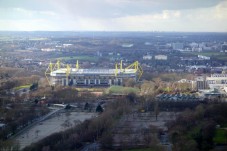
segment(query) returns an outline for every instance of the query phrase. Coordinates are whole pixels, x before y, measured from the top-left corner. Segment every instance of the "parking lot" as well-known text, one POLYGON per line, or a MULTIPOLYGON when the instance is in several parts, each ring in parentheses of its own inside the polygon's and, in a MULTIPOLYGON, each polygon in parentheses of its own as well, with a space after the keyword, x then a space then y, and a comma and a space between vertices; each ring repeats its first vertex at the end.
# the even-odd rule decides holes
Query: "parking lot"
POLYGON ((89 119, 96 116, 96 114, 94 113, 76 112, 72 112, 68 113, 60 113, 57 115, 51 118, 37 124, 27 130, 16 137, 15 139, 19 142, 20 146, 21 149, 27 146, 44 138, 45 137, 50 135, 56 132, 59 132, 67 129, 79 123, 85 121, 83 120, 89 119))

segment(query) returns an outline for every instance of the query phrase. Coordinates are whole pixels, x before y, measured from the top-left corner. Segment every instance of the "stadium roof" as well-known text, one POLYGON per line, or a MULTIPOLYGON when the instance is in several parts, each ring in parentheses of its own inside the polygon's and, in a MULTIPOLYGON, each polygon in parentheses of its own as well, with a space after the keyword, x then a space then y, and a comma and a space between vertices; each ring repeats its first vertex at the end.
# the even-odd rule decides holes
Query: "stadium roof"
MULTIPOLYGON (((102 75, 100 74, 110 75, 114 75, 116 73, 116 69, 79 69, 73 68, 70 70, 70 74, 80 75, 97 74, 102 75)), ((118 69, 117 72, 117 74, 136 74, 135 69, 121 69, 123 70, 118 69)), ((57 70, 56 70, 50 73, 51 76, 56 76, 58 74, 66 74, 67 70, 67 68, 62 68, 57 70)))

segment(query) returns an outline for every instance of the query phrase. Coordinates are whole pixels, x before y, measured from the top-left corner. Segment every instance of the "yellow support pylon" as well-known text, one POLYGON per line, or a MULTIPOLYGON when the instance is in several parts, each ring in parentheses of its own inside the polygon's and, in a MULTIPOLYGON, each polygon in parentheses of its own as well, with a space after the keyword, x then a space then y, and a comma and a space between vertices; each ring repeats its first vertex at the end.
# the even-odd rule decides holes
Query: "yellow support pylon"
POLYGON ((79 69, 79 63, 77 59, 76 68, 77 69, 79 69))
POLYGON ((118 72, 118 66, 116 62, 115 67, 115 76, 117 76, 118 72))
POLYGON ((60 68, 60 60, 58 60, 55 64, 52 70, 57 70, 55 69, 59 70, 60 68))
POLYGON ((122 71, 122 61, 121 59, 120 68, 121 73, 122 71))
POLYGON ((67 64, 66 69, 66 77, 68 77, 71 71, 71 69, 70 65, 67 64))
POLYGON ((48 79, 48 75, 52 74, 50 73, 53 72, 53 63, 52 65, 51 60, 48 66, 48 67, 45 72, 45 76, 47 80, 49 85, 51 86, 50 80, 48 79))
POLYGON ((137 71, 139 75, 139 76, 137 80, 139 80, 141 77, 143 73, 142 67, 140 65, 138 61, 136 61, 124 69, 134 69, 135 74, 137 71))

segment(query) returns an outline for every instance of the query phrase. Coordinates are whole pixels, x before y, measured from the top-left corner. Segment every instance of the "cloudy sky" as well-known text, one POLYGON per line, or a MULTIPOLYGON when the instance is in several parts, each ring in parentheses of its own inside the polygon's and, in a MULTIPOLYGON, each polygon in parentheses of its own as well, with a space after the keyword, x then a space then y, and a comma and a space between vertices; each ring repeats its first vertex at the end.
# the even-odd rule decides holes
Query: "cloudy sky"
POLYGON ((210 32, 227 32, 227 0, 0 0, 0 30, 18 30, 22 31, 45 30, 49 30, 54 31, 58 30, 65 31, 113 31, 169 31, 210 32))

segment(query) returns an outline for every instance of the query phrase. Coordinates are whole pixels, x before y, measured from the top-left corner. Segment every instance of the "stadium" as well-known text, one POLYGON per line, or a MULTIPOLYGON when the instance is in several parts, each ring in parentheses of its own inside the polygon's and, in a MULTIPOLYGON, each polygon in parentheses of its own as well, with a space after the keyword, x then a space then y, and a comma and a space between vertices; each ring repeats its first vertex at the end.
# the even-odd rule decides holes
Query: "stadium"
POLYGON ((139 80, 143 73, 142 67, 140 65, 138 61, 136 61, 127 67, 125 68, 122 67, 122 60, 119 68, 119 64, 115 64, 115 68, 111 69, 81 69, 79 66, 78 60, 75 67, 76 68, 71 68, 69 64, 65 66, 67 67, 61 68, 61 64, 59 60, 54 64, 50 63, 47 69, 46 70, 45 75, 49 84, 52 86, 58 85, 67 86, 88 86, 90 87, 101 86, 122 85, 124 80, 126 80, 130 78, 135 80, 135 82, 139 80))

